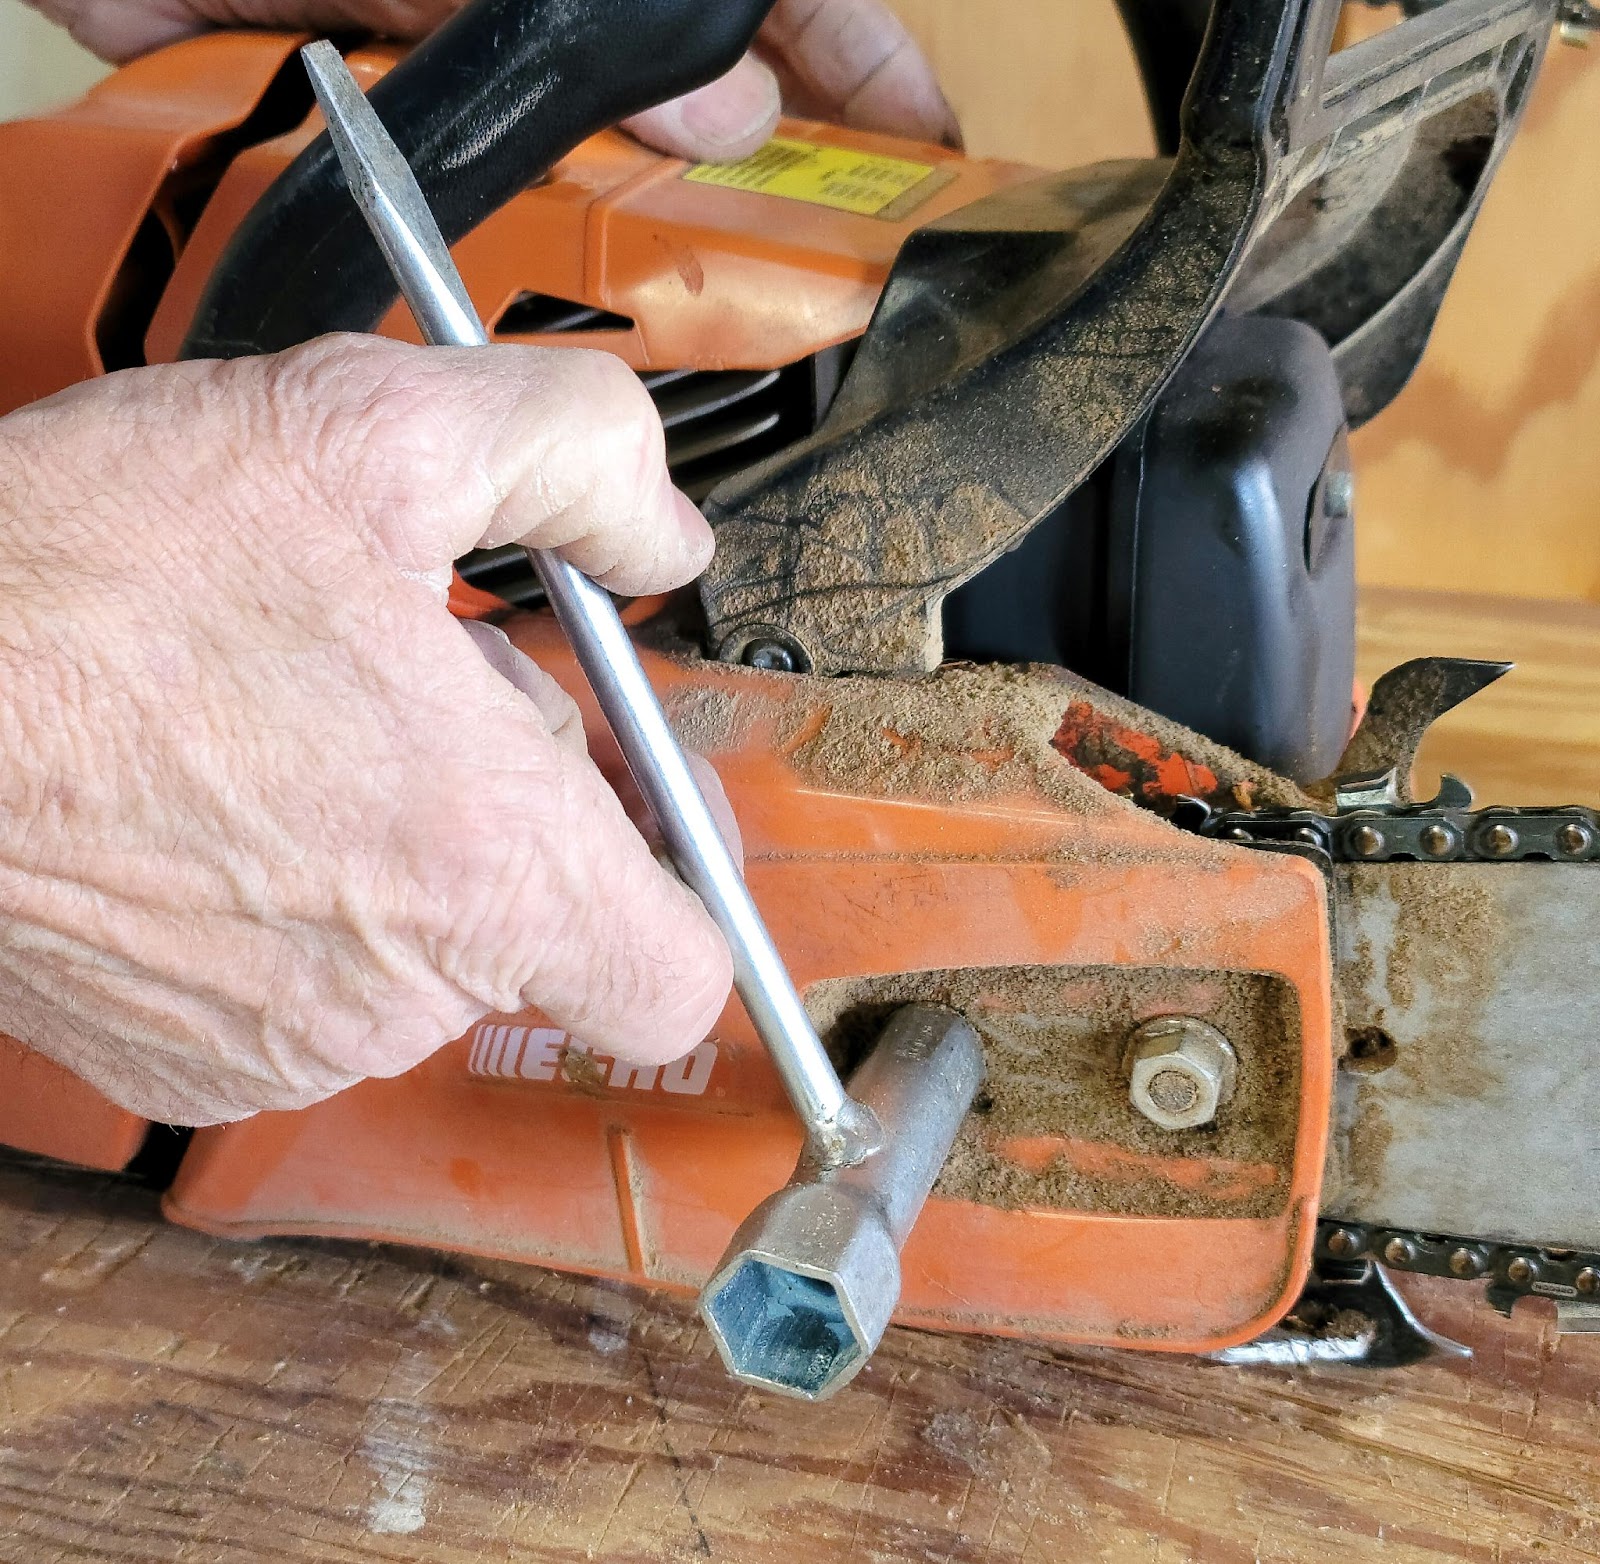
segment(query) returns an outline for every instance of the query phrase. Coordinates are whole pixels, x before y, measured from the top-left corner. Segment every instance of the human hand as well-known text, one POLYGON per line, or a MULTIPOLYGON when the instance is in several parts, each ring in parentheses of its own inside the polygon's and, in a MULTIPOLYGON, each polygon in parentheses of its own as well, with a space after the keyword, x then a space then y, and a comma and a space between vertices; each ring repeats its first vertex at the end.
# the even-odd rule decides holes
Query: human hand
POLYGON ((486 1013, 535 1005, 596 1048, 653 1063, 680 1055, 705 1035, 729 993, 730 956, 701 905, 661 867, 586 754, 575 708, 554 683, 502 641, 483 651, 443 605, 452 559, 478 543, 553 546, 605 585, 628 594, 665 590, 697 575, 713 548, 708 526, 669 482, 659 422, 639 382, 615 357, 582 351, 421 349, 372 338, 327 338, 273 358, 191 363, 110 375, 0 419, 0 1028, 78 1072, 122 1105, 156 1119, 197 1124, 308 1104, 367 1076, 402 1073, 486 1013))
MULTIPOLYGON (((960 129, 928 60, 884 0, 777 0, 753 51, 724 76, 704 88, 630 119, 626 127, 653 147, 695 161, 734 161, 756 150, 774 132, 781 110, 917 139, 960 145, 960 129)), ((367 31, 406 41, 426 35, 459 8, 463 0, 28 0, 102 58, 118 62, 213 27, 274 27, 336 32, 367 31)))

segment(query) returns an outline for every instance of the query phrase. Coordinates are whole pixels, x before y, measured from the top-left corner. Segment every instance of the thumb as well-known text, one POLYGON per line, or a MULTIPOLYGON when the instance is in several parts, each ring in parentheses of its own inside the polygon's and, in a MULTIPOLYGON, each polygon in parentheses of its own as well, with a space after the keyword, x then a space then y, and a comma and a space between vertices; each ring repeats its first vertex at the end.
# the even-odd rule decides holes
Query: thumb
POLYGON ((779 84, 771 69, 748 53, 726 74, 698 90, 625 120, 624 127, 644 143, 671 155, 697 162, 733 162, 758 150, 776 130, 782 106, 779 84))

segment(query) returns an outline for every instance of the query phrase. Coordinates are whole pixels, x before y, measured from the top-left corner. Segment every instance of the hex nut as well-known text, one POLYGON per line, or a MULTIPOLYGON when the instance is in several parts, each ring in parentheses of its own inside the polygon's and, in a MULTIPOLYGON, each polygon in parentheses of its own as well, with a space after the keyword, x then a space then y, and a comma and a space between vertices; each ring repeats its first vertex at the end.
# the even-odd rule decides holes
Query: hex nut
POLYGON ((1131 1105, 1159 1128, 1173 1131, 1199 1127, 1211 1122, 1234 1093, 1237 1077, 1237 1060, 1231 1044, 1214 1026, 1194 1016, 1162 1016, 1143 1023, 1131 1036, 1124 1055, 1131 1105))

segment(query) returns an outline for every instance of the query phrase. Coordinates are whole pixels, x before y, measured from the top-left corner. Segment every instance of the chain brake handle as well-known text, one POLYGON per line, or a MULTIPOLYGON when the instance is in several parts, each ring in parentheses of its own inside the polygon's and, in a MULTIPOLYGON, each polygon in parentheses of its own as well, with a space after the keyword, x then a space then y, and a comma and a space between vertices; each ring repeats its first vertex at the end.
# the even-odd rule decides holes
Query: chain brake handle
MULTIPOLYGON (((708 83, 733 66, 748 47, 775 0, 475 0, 375 85, 369 99, 411 167, 449 245, 460 240, 586 138, 636 113, 708 83)), ((273 183, 237 229, 208 284, 182 348, 183 358, 235 357, 284 349, 330 331, 372 331, 398 297, 393 278, 346 189, 330 140, 324 132, 273 183)))

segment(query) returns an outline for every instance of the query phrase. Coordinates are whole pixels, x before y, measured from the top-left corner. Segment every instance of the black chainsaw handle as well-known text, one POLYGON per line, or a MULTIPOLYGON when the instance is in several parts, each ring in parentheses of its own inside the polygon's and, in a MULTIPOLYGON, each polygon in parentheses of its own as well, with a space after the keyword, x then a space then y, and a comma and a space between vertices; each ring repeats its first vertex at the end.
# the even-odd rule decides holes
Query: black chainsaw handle
MULTIPOLYGON (((749 45, 774 0, 476 0, 384 77, 369 97, 414 171, 449 244, 462 238, 587 137, 633 114, 707 83, 731 67, 749 45)), ((327 134, 323 133, 280 175, 236 230, 202 296, 182 349, 183 358, 228 357, 275 351, 333 330, 373 330, 397 297, 396 286, 346 187, 327 134)))

